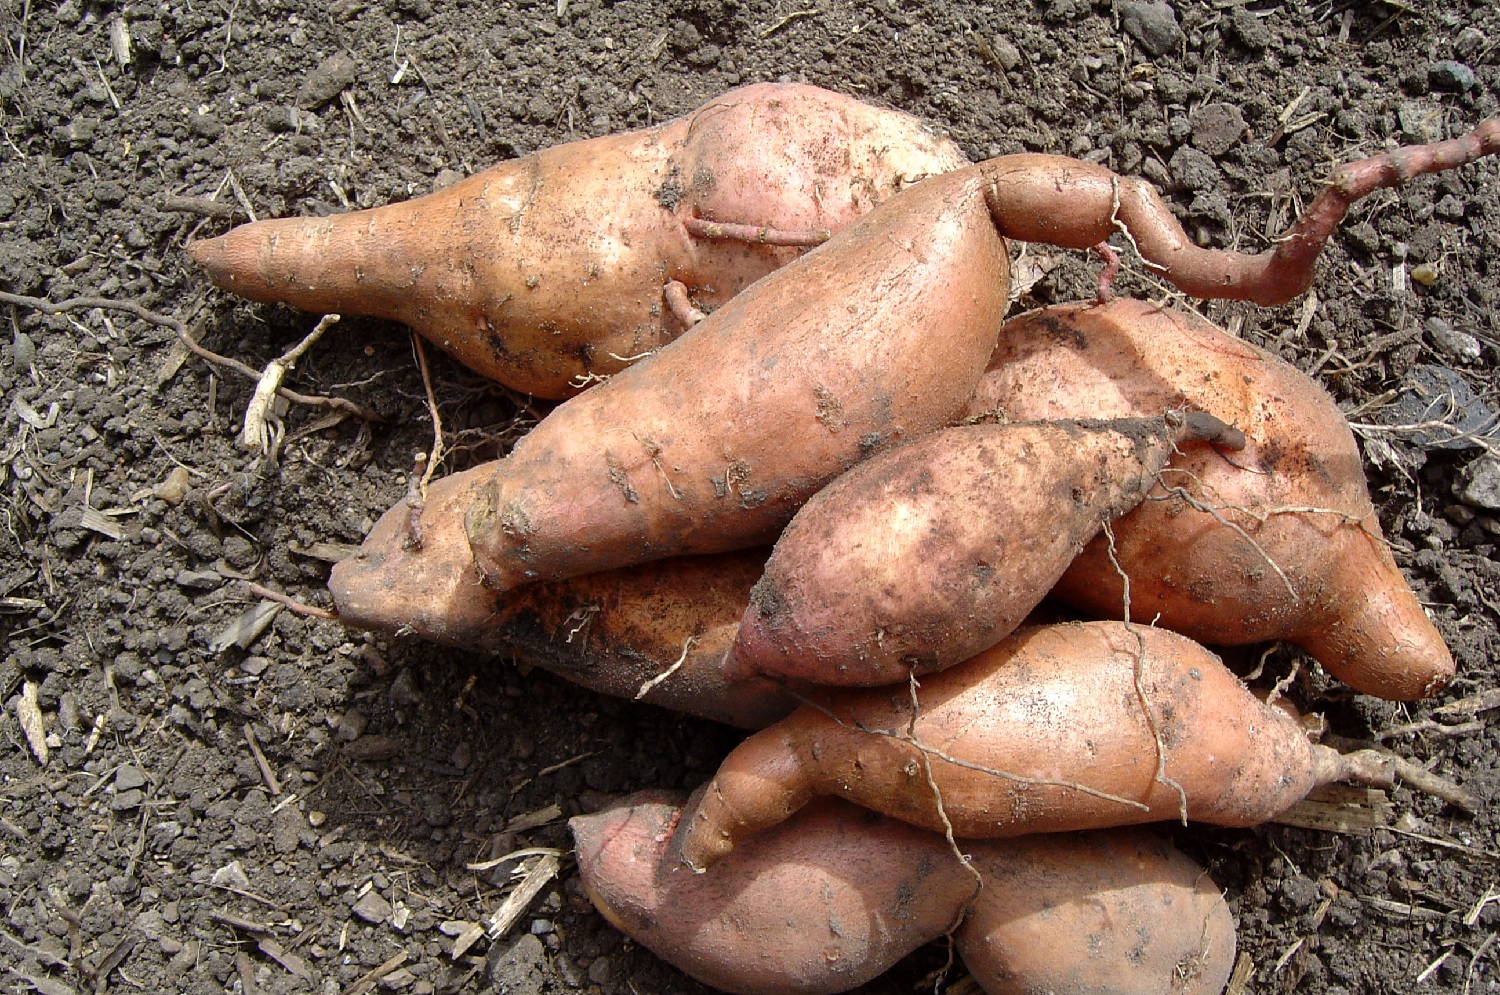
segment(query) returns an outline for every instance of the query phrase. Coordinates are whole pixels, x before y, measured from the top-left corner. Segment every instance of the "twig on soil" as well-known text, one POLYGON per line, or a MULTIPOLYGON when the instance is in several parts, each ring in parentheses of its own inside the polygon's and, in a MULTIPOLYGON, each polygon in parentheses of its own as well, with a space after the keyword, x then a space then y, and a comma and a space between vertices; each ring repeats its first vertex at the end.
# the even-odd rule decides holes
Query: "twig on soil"
POLYGON ((421 520, 429 485, 437 466, 444 454, 442 435, 442 421, 432 384, 430 371, 421 337, 412 331, 411 337, 424 387, 429 411, 433 426, 433 444, 430 454, 418 454, 413 471, 413 480, 406 499, 408 510, 406 524, 406 536, 402 544, 409 550, 420 550, 423 545, 421 520))
POLYGON ((242 725, 243 733, 265 781, 273 797, 281 795, 281 787, 262 750, 254 733, 252 724, 247 722, 242 725))
POLYGON ((256 389, 246 409, 242 431, 238 440, 241 447, 262 453, 274 454, 279 449, 282 433, 279 422, 271 409, 286 374, 327 329, 341 319, 336 313, 323 316, 304 338, 281 356, 267 364, 258 377, 256 389))
MULTIPOLYGON (((249 379, 259 381, 263 374, 241 361, 212 352, 192 338, 186 325, 178 319, 152 311, 135 301, 121 301, 100 297, 76 297, 55 303, 44 299, 0 291, 0 303, 8 303, 52 315, 97 308, 129 313, 148 323, 174 331, 183 345, 194 355, 214 366, 233 370, 249 379)), ((281 386, 276 393, 292 402, 306 406, 343 410, 364 421, 377 423, 385 421, 379 414, 346 399, 302 394, 281 386)))
POLYGON ((287 595, 272 590, 254 582, 250 582, 247 586, 251 594, 280 604, 299 615, 333 621, 339 620, 337 614, 329 610, 299 602, 287 595))
POLYGON ((357 980, 345 991, 344 995, 365 995, 380 979, 393 972, 404 964, 409 955, 403 950, 390 958, 357 980))

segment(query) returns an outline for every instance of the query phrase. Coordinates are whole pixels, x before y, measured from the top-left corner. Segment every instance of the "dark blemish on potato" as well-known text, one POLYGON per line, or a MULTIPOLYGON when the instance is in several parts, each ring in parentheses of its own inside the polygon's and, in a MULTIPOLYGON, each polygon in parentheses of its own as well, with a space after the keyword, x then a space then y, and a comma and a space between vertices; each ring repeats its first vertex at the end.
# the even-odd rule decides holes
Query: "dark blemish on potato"
POLYGON ((675 211, 681 202, 684 192, 679 182, 679 168, 674 164, 666 177, 654 193, 655 199, 660 206, 669 211, 675 211))
POLYGON ((606 454, 606 462, 610 482, 619 489, 627 502, 632 503, 638 503, 639 497, 629 478, 628 472, 622 464, 611 454, 606 454))

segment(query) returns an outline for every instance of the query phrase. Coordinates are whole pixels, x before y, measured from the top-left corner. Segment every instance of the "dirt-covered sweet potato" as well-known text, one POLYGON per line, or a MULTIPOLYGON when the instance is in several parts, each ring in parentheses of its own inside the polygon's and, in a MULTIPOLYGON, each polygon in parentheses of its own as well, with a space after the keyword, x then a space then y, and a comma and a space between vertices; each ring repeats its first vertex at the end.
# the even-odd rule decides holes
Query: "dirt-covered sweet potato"
POLYGON ((1114 826, 1181 817, 1233 827, 1268 821, 1318 785, 1345 778, 1389 782, 1389 773, 1374 754, 1344 754, 1310 743, 1298 720, 1252 695, 1213 653, 1171 631, 1117 622, 1093 622, 1023 629, 975 659, 923 679, 914 704, 906 687, 826 689, 783 721, 754 734, 731 752, 674 835, 674 846, 688 867, 707 868, 750 835, 777 824, 818 795, 836 795, 918 825, 976 839, 1114 826))
POLYGON ((270 220, 244 225, 219 238, 191 243, 188 250, 216 284, 241 296, 321 312, 369 315, 403 321, 479 373, 540 397, 565 397, 679 335, 688 319, 663 290, 674 287, 676 300, 710 310, 795 256, 830 230, 838 230, 907 183, 966 164, 956 145, 931 133, 915 118, 815 87, 764 82, 730 91, 683 117, 653 128, 562 145, 490 168, 439 192, 411 201, 331 217, 270 220))
POLYGON ((770 685, 731 683, 722 676, 721 664, 764 562, 765 550, 676 559, 528 588, 503 597, 481 585, 463 529, 463 512, 487 472, 473 469, 433 482, 420 519, 421 547, 412 548, 408 508, 404 502, 386 513, 369 533, 359 551, 333 568, 329 584, 340 620, 348 625, 414 636, 466 649, 513 655, 573 682, 616 697, 634 698, 745 728, 759 728, 789 713, 793 703, 770 685))
POLYGON ((1044 991, 1109 991, 1119 995, 1218 995, 1234 960, 1234 925, 1226 904, 1204 872, 1158 837, 1136 830, 1044 835, 1002 840, 961 840, 958 847, 971 858, 971 873, 943 837, 832 799, 822 799, 749 842, 702 876, 689 873, 668 858, 668 841, 682 811, 670 796, 654 793, 632 797, 609 809, 571 820, 581 879, 594 904, 616 927, 706 985, 748 995, 841 992, 874 978, 902 956, 961 922, 954 936, 967 967, 990 995, 1044 991))
POLYGON ((880 686, 967 660, 1011 633, 1048 593, 1076 554, 1110 520, 1137 505, 1177 446, 1196 448, 1205 441, 1238 449, 1244 438, 1211 415, 1169 413, 1155 418, 961 425, 911 440, 858 464, 810 499, 782 533, 755 588, 726 665, 728 671, 823 685, 880 686))
POLYGON ((954 390, 966 397, 975 381, 974 354, 992 340, 1007 294, 1006 236, 1087 248, 1123 226, 1164 278, 1195 294, 1282 302, 1305 287, 1318 251, 1353 199, 1421 172, 1453 166, 1500 148, 1500 119, 1464 139, 1401 150, 1341 168, 1296 228, 1272 251, 1259 256, 1204 250, 1190 242, 1150 186, 1074 160, 1036 155, 1005 157, 925 180, 896 194, 826 243, 759 281, 655 354, 556 409, 501 462, 469 512, 468 533, 485 582, 499 590, 676 555, 726 550, 769 542, 810 494, 858 460, 905 437, 927 432, 955 416, 954 390))
POLYGON ((1186 447, 1173 458, 1150 498, 1114 525, 1116 568, 1105 539, 1096 539, 1062 576, 1057 595, 1102 617, 1121 617, 1125 600, 1119 569, 1129 576, 1131 614, 1208 642, 1226 645, 1282 639, 1298 644, 1343 681, 1360 691, 1396 699, 1418 699, 1441 689, 1454 674, 1454 660, 1391 557, 1368 494, 1359 450, 1341 412, 1322 388, 1291 365, 1218 329, 1198 316, 1128 299, 1104 305, 1063 305, 1032 312, 1007 322, 989 372, 969 407, 970 414, 998 411, 1013 419, 1144 416, 1184 407, 1206 411, 1243 429, 1248 443, 1238 454, 1186 447))

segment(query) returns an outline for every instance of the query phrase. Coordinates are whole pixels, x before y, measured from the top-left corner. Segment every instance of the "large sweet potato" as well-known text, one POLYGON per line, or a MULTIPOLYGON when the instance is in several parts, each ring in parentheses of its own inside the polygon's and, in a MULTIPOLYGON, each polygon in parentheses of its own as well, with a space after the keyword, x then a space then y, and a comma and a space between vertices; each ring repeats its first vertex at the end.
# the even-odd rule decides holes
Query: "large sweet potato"
POLYGON ((357 553, 334 566, 329 584, 340 620, 350 625, 423 638, 461 648, 512 655, 602 693, 645 701, 745 728, 759 728, 789 713, 793 702, 767 684, 731 683, 722 676, 721 661, 732 641, 766 554, 764 550, 676 559, 528 588, 504 598, 480 584, 463 528, 463 512, 487 471, 469 470, 432 483, 421 519, 421 549, 409 545, 408 509, 404 502, 382 516, 357 553))
POLYGON ((976 379, 974 356, 991 342, 1007 298, 1006 236, 1086 248, 1123 226, 1165 278, 1194 294, 1283 302, 1306 286, 1316 254, 1352 199, 1420 172, 1450 167, 1500 148, 1500 119, 1464 139, 1397 151, 1341 168, 1290 236, 1260 257, 1194 247, 1150 186, 1071 159, 1030 155, 1001 158, 923 181, 895 195, 820 247, 756 283, 648 359, 556 409, 501 463, 469 513, 468 532, 485 581, 498 590, 670 556, 768 543, 809 495, 854 462, 899 439, 929 431, 953 416, 976 379))
MULTIPOLYGON (((970 405, 970 414, 997 410, 1015 419, 1141 416, 1184 407, 1207 411, 1245 431, 1246 449, 1229 457, 1200 447, 1176 454, 1153 497, 1115 524, 1115 556, 1130 582, 1131 614, 1208 642, 1230 645, 1282 638, 1297 643, 1342 680, 1362 692, 1398 699, 1422 698, 1442 688, 1455 672, 1453 658, 1394 563, 1368 495, 1359 450, 1342 414, 1322 387, 1284 361, 1226 334, 1194 315, 1126 299, 1105 306, 1065 305, 1032 312, 1007 322, 987 376, 970 405)), ((1094 541, 1064 574, 1057 595, 1097 615, 1119 617, 1123 610, 1124 587, 1103 538, 1094 541)))
POLYGON ((563 398, 677 336, 686 325, 664 297, 664 286, 680 282, 702 308, 713 308, 803 250, 773 243, 782 231, 727 240, 697 222, 727 222, 783 230, 837 230, 909 182, 966 164, 959 149, 906 114, 866 105, 843 95, 800 84, 758 84, 727 92, 687 116, 646 130, 566 144, 498 165, 439 192, 412 201, 326 218, 275 219, 242 226, 221 237, 189 244, 189 252, 219 286, 251 299, 286 303, 310 311, 371 315, 403 321, 478 372, 525 392, 563 398))
POLYGON ((821 685, 881 685, 937 670, 970 658, 1010 634, 1046 595, 1081 548, 1110 520, 1138 504, 1176 447, 1209 440, 1238 449, 1244 438, 1210 415, 1172 413, 1161 417, 1098 422, 1065 421, 965 425, 942 430, 892 448, 846 472, 809 500, 780 537, 755 588, 725 668, 821 685))
POLYGON ((1214 655, 1187 639, 1165 630, 1114 622, 1095 622, 1024 629, 972 660, 924 679, 914 705, 906 688, 829 689, 779 723, 752 735, 731 753, 673 837, 683 862, 696 869, 710 866, 746 837, 778 823, 818 795, 836 795, 915 824, 978 839, 1122 825, 1181 817, 1234 827, 1267 821, 1320 784, 1351 777, 1388 782, 1389 775, 1371 754, 1342 754, 1309 742, 1297 720, 1251 695, 1214 655))
POLYGON ((1121 830, 959 842, 974 870, 966 870, 943 837, 829 798, 814 804, 738 849, 706 875, 691 875, 673 864, 665 851, 681 809, 666 796, 644 794, 605 811, 571 820, 582 881, 595 906, 617 927, 690 975, 718 989, 750 994, 844 992, 880 974, 899 958, 962 921, 954 935, 965 964, 990 995, 1046 991, 1071 992, 1110 991, 1119 995, 1218 995, 1235 956, 1234 924, 1226 904, 1203 871, 1152 833, 1121 830))

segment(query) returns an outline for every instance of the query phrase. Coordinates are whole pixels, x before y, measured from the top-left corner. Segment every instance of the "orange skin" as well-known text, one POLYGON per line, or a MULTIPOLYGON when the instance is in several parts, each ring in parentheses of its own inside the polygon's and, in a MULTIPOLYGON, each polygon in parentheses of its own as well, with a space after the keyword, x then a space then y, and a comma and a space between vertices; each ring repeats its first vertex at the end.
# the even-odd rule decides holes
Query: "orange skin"
POLYGON ((814 87, 766 83, 731 90, 684 117, 653 128, 556 146, 491 168, 440 191, 406 202, 331 217, 269 220, 240 226, 222 237, 190 243, 188 250, 218 286, 244 297, 312 311, 367 315, 402 321, 473 369, 518 390, 549 398, 566 398, 679 336, 691 319, 689 311, 669 306, 663 291, 678 284, 699 308, 712 310, 761 277, 801 255, 805 249, 766 241, 701 237, 687 227, 695 221, 742 223, 827 237, 910 183, 966 164, 959 149, 909 116, 814 87))
POLYGON ((1007 237, 1081 248, 1098 244, 1122 226, 1165 278, 1192 294, 1280 303, 1307 288, 1317 254, 1352 200, 1415 175, 1458 165, 1500 149, 1500 118, 1462 139, 1399 150, 1342 167, 1288 236, 1270 253, 1251 255, 1202 249, 1191 243, 1151 186, 1069 158, 1035 155, 1004 157, 931 178, 893 196, 822 246, 754 284, 651 357, 558 408, 505 459, 468 514, 468 533, 485 582, 498 590, 672 556, 768 543, 812 493, 857 461, 898 440, 929 431, 956 417, 955 391, 966 398, 976 381, 973 356, 993 335, 1007 302, 1007 237))
POLYGON ((1174 632, 1115 621, 1025 628, 976 658, 921 680, 915 716, 907 688, 828 689, 787 718, 749 737, 728 756, 673 838, 682 863, 696 869, 708 868, 746 838, 777 824, 817 796, 834 795, 920 826, 973 839, 1126 825, 1179 817, 1228 826, 1247 826, 1267 821, 1325 782, 1353 778, 1389 784, 1389 771, 1370 754, 1344 755, 1309 742, 1297 719, 1260 701, 1210 652, 1174 632))
POLYGON ((671 797, 650 793, 631 797, 613 808, 571 820, 582 884, 597 908, 616 927, 706 985, 749 995, 811 995, 848 990, 877 976, 902 956, 960 923, 953 936, 968 969, 990 995, 1043 991, 1109 991, 1125 995, 1218 995, 1235 959, 1234 921, 1224 900, 1202 869, 1152 833, 1119 830, 959 842, 974 871, 966 870, 942 836, 829 799, 816 803, 736 851, 706 875, 694 875, 673 865, 666 850, 681 810, 671 797))
MULTIPOLYGON (((1407 584, 1384 542, 1366 487, 1359 449, 1340 411, 1322 388, 1290 365, 1219 330, 1199 317, 1127 299, 1104 305, 1060 305, 1008 321, 988 373, 969 404, 969 414, 999 411, 1016 420, 1140 416, 1185 409, 1207 411, 1245 431, 1246 449, 1230 456, 1205 449, 1184 449, 1173 457, 1153 497, 1113 525, 1116 559, 1130 580, 1132 618, 1157 623, 1203 641, 1226 645, 1286 639, 1303 647, 1328 670, 1356 690, 1392 699, 1418 699, 1437 692, 1454 676, 1454 659, 1407 584), (1201 505, 1163 491, 1178 487, 1201 505)), ((1125 595, 1105 538, 1093 541, 1061 577, 1056 596, 1100 617, 1119 617, 1125 595)))
POLYGON ((463 529, 463 511, 488 473, 481 467, 433 481, 421 516, 422 548, 410 548, 409 509, 404 502, 387 512, 369 533, 359 551, 333 568, 329 583, 340 621, 348 625, 417 637, 465 649, 514 655, 575 683, 617 697, 636 698, 645 687, 644 701, 744 728, 759 728, 786 715, 795 703, 768 684, 734 684, 723 678, 720 663, 732 641, 755 579, 761 574, 765 549, 708 557, 682 558, 529 588, 506 598, 481 585, 463 529))
POLYGON ((1081 548, 1109 521, 1138 504, 1175 448, 1210 440, 1234 443, 1239 433, 1202 414, 1186 417, 1163 417, 1100 422, 1062 421, 966 425, 940 430, 872 457, 829 484, 803 507, 780 537, 755 588, 725 669, 811 684, 872 686, 898 682, 966 660, 1007 636, 1046 595, 1081 548))

